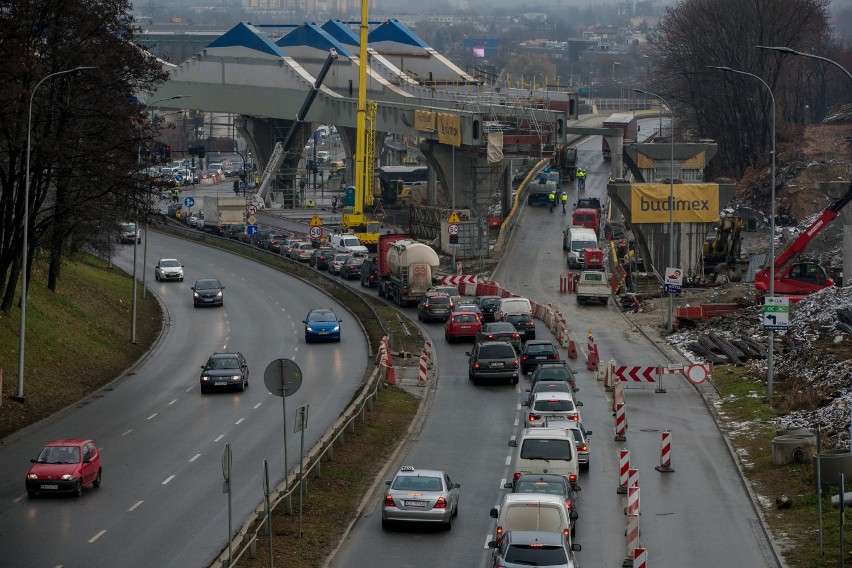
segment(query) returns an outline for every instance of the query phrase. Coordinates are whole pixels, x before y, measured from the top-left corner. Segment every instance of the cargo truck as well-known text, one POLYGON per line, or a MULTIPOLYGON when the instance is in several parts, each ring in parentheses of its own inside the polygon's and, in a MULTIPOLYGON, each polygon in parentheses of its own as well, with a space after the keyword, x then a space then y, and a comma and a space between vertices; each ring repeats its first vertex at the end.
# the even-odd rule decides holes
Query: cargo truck
POLYGON ((554 156, 554 166, 560 170, 564 180, 570 182, 574 180, 577 172, 577 148, 564 145, 558 146, 554 156))
POLYGON ((231 197, 205 196, 204 195, 202 209, 204 213, 204 230, 223 237, 226 228, 230 225, 234 225, 245 224, 246 199, 242 197, 231 197))
MULTIPOLYGON (((624 140, 628 140, 635 141, 637 134, 637 124, 636 117, 630 113, 614 113, 602 123, 602 128, 615 128, 620 129, 624 140)), ((604 160, 611 160, 611 150, 606 136, 602 136, 602 152, 604 160)))
POLYGON ((540 204, 549 205, 549 194, 552 193, 557 197, 560 195, 562 186, 560 172, 555 169, 546 169, 541 172, 537 181, 529 184, 528 203, 530 205, 540 204))
POLYGON ((386 264, 386 276, 380 276, 379 290, 380 294, 390 299, 399 307, 418 302, 424 292, 428 290, 433 284, 433 278, 439 265, 439 258, 436 252, 428 245, 409 239, 402 239, 386 244, 387 252, 384 256, 386 264))

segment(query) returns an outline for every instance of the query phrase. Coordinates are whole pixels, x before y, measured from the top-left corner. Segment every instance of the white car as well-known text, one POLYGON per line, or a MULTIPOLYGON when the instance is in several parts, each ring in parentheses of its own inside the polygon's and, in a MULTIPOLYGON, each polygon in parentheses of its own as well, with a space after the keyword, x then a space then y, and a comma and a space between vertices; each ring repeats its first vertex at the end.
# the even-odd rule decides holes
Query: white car
POLYGON ((558 421, 580 421, 579 408, 583 403, 579 401, 575 402, 573 393, 561 392, 537 392, 533 397, 532 401, 524 401, 521 405, 530 408, 525 415, 525 428, 532 428, 543 427, 546 420, 551 423, 558 421))
POLYGON ((160 259, 155 266, 155 280, 160 281, 176 280, 182 282, 184 278, 183 266, 177 259, 160 259))
POLYGON ((314 249, 313 245, 310 243, 304 242, 299 244, 291 250, 291 259, 305 262, 309 261, 313 253, 314 249))

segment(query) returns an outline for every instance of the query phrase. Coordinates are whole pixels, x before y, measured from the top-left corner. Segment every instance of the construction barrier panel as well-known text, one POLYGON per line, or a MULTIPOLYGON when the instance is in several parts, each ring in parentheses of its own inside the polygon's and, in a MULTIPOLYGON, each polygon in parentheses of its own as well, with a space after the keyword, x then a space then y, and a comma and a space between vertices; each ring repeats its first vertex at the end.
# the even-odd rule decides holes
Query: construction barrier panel
POLYGON ((626 405, 623 403, 619 403, 616 408, 615 429, 614 441, 626 441, 626 431, 627 427, 626 410, 626 405))
POLYGON ((660 472, 674 472, 674 470, 671 466, 671 447, 672 437, 670 431, 663 431, 661 437, 660 465, 655 467, 656 470, 660 472))
POLYGON ((425 353, 420 357, 419 364, 418 386, 425 386, 428 378, 427 363, 427 357, 425 353))
POLYGON ((626 537, 626 555, 625 560, 622 566, 627 567, 632 567, 633 565, 634 551, 638 548, 639 542, 639 515, 628 515, 627 526, 625 533, 626 537))
POLYGON ((638 486, 633 487, 628 487, 627 492, 627 506, 625 510, 625 514, 630 515, 640 515, 640 490, 638 486))
POLYGON ((424 344, 424 353, 427 357, 427 362, 428 368, 432 368, 434 363, 433 356, 433 345, 431 340, 426 340, 424 344))
POLYGON ((629 479, 630 461, 630 452, 626 449, 619 449, 619 483, 617 493, 626 493, 629 479))
POLYGON ((569 292, 568 287, 569 289, 568 282, 568 276, 566 275, 560 275, 559 288, 559 292, 563 294, 569 292))
POLYGON ((577 352, 576 345, 574 339, 569 339, 568 348, 568 357, 572 359, 576 359, 577 357, 577 352))
POLYGON ((638 469, 634 468, 630 468, 628 471, 628 477, 627 488, 634 487, 638 487, 638 469))
POLYGON ((634 554, 633 559, 632 568, 647 568, 647 553, 645 548, 636 547, 634 550, 634 554))

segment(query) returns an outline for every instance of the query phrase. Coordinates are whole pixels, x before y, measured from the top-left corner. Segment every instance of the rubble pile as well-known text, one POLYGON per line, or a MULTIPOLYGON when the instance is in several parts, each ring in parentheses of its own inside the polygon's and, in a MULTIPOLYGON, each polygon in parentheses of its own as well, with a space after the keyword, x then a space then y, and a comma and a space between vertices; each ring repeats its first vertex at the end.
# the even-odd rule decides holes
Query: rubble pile
MULTIPOLYGON (((789 331, 776 333, 774 367, 774 381, 777 396, 783 396, 788 406, 800 406, 776 420, 783 427, 814 427, 819 424, 826 439, 827 447, 848 444, 852 398, 852 336, 849 332, 852 313, 852 285, 842 288, 832 287, 813 294, 791 307, 789 331)), ((715 318, 696 328, 671 335, 667 340, 691 360, 714 362, 706 353, 712 353, 716 364, 744 364, 754 377, 766 377, 767 334, 762 330, 761 306, 749 307, 739 315, 715 318), (758 347, 737 363, 718 347, 727 344, 737 347, 742 343, 758 347), (758 354, 760 346, 764 352, 758 354)))

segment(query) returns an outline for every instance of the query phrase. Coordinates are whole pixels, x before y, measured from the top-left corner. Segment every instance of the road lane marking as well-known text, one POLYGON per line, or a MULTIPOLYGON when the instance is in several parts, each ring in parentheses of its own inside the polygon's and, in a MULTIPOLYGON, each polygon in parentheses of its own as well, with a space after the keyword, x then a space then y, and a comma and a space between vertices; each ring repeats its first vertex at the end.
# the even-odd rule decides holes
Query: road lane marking
POLYGON ((167 478, 160 484, 164 485, 167 484, 176 476, 172 475, 167 478))
POLYGON ((484 548, 488 549, 489 547, 489 543, 492 539, 491 535, 489 534, 486 536, 484 548))
POLYGON ((177 399, 175 399, 171 401, 168 404, 168 406, 172 405, 177 402, 177 399))
POLYGON ((158 413, 155 413, 151 415, 147 418, 147 420, 151 420, 152 419, 156 416, 157 416, 158 413))
POLYGON ((516 411, 520 412, 522 407, 519 402, 516 406, 516 411))
POLYGON ((184 391, 187 392, 191 392, 193 389, 194 391, 194 387, 189 387, 184 391))
POLYGON ((23 499, 23 498, 27 496, 27 494, 26 493, 13 500, 13 503, 16 503, 23 499))
POLYGON ((511 463, 512 456, 510 455, 509 454, 506 458, 505 463, 506 466, 509 466, 511 463))
POLYGON ((500 484, 500 489, 503 489, 506 482, 506 478, 502 478, 500 484))
POLYGON ((129 434, 134 430, 132 429, 130 429, 121 434, 121 437, 123 437, 129 434))
POLYGON ((516 428, 519 424, 519 420, 520 419, 516 418, 514 420, 514 425, 516 428))
POLYGON ((130 512, 134 511, 135 509, 141 505, 144 501, 140 500, 141 501, 138 501, 130 507, 127 511, 130 512))
POLYGON ((221 435, 219 436, 213 440, 215 441, 213 442, 217 442, 221 440, 224 436, 225 435, 221 435))
POLYGON ((262 402, 260 402, 256 404, 253 408, 254 409, 256 409, 261 406, 262 402))
POLYGON ((202 455, 200 454, 195 454, 191 459, 190 457, 189 462, 193 462, 202 455))
POLYGON ((104 534, 108 531, 104 530, 101 530, 94 536, 90 539, 89 538, 88 543, 92 543, 94 542, 104 534))
POLYGON ((240 418, 239 420, 235 422, 235 425, 238 425, 242 423, 245 419, 246 418, 240 418))

